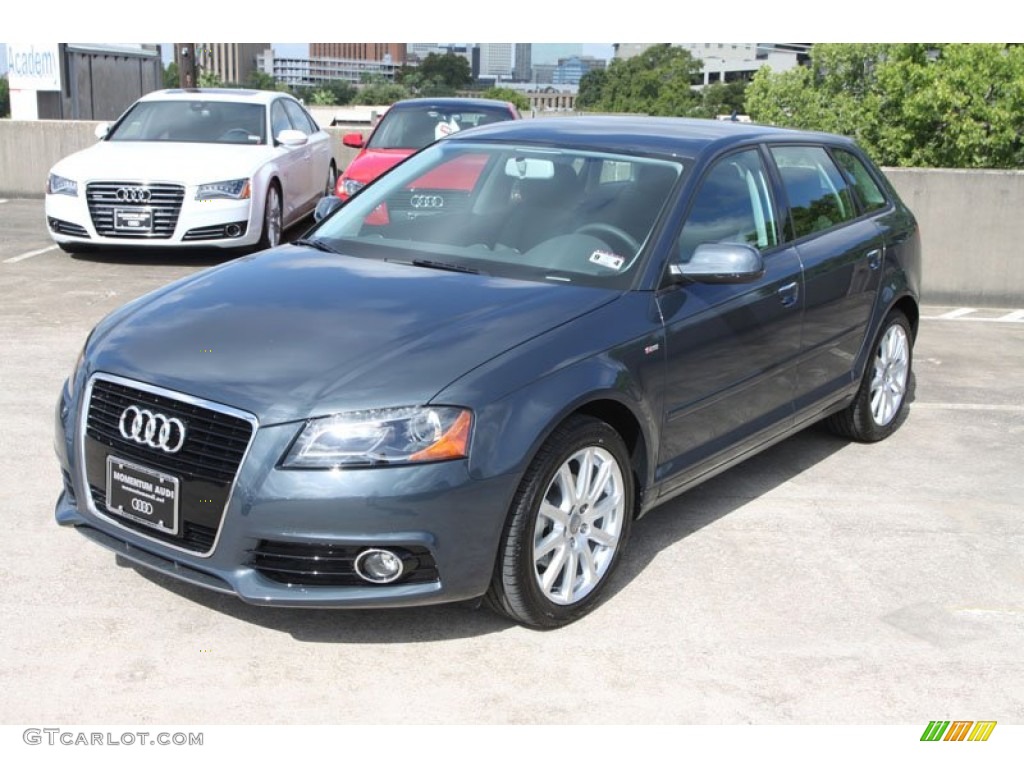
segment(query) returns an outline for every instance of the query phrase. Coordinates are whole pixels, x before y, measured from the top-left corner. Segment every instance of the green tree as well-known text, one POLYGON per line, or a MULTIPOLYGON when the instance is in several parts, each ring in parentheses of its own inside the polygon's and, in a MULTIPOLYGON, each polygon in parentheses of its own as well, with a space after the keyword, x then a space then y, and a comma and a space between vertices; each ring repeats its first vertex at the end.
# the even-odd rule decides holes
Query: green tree
POLYGON ((600 69, 594 69, 585 73, 580 80, 576 103, 577 109, 589 109, 594 108, 602 101, 604 84, 607 76, 606 70, 600 69))
POLYGON ((430 76, 413 70, 407 73, 401 78, 400 83, 409 90, 411 94, 423 97, 447 97, 456 95, 456 89, 447 84, 440 76, 430 76))
POLYGON ((747 111, 756 121, 847 134, 857 139, 878 162, 887 165, 1014 168, 1024 163, 1024 47, 1000 44, 816 44, 811 50, 811 66, 777 74, 765 69, 757 73, 747 92, 747 111))
POLYGON ((246 86, 261 90, 276 90, 276 82, 273 76, 261 70, 256 69, 251 72, 246 81, 246 86))
MULTIPOLYGON (((596 102, 586 105, 598 111, 681 116, 693 114, 698 108, 700 99, 691 87, 700 73, 700 62, 683 49, 666 44, 654 45, 638 56, 627 59, 616 59, 609 66, 602 81, 598 82, 600 95, 596 102)), ((588 91, 596 84, 592 81, 588 86, 588 91)))
POLYGON ((493 99, 510 102, 521 112, 529 110, 530 106, 529 99, 522 93, 511 88, 497 87, 492 87, 483 91, 480 95, 484 98, 493 99))
POLYGON ((215 88, 224 87, 224 83, 220 77, 214 70, 202 69, 198 75, 197 80, 197 84, 199 87, 210 88, 215 88))
POLYGON ((0 118, 5 118, 9 116, 10 110, 9 83, 6 75, 2 75, 0 78, 0 118))
POLYGON ((363 105, 389 105, 395 102, 409 97, 409 92, 403 85, 391 83, 372 83, 362 87, 356 95, 352 103, 363 105))
POLYGON ((712 119, 718 116, 744 113, 745 95, 747 83, 741 79, 733 82, 709 84, 700 91, 700 105, 692 115, 712 119))
POLYGON ((433 81, 438 81, 452 90, 462 89, 472 83, 472 74, 470 64, 464 57, 451 53, 442 54, 431 53, 426 56, 417 69, 416 74, 422 78, 424 82, 433 81))
POLYGON ((164 71, 163 78, 164 88, 176 88, 180 87, 180 74, 178 66, 176 62, 172 61, 166 67, 164 71))

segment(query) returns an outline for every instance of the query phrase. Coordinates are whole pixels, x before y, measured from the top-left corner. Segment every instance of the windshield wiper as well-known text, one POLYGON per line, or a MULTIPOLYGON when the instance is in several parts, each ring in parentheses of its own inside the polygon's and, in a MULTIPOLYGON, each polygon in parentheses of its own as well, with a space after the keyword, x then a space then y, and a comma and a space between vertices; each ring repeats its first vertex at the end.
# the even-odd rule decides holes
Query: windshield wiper
POLYGON ((476 274, 480 274, 480 270, 470 267, 458 264, 424 259, 413 259, 410 263, 415 266, 463 273, 476 274))
POLYGON ((315 238, 301 238, 296 240, 291 244, 295 245, 306 246, 325 252, 338 254, 340 252, 330 246, 322 240, 315 238))

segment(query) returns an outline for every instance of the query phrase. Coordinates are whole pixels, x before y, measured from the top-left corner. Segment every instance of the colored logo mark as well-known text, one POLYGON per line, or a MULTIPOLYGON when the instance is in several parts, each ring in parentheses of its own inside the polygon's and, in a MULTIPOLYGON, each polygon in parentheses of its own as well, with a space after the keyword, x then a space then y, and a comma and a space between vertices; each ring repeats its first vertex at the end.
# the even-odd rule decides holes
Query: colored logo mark
POLYGON ((987 741, 998 721, 930 721, 920 740, 925 741, 987 741))

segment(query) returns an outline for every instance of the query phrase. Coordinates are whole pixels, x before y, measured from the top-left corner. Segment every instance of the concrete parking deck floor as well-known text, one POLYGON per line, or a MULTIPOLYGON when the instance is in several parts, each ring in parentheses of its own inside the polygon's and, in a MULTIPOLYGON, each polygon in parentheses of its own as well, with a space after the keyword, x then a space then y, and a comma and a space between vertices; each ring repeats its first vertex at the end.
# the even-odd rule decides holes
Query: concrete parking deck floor
MULTIPOLYGON (((1024 322, 970 322, 967 317, 923 320, 916 352, 916 391, 907 422, 888 442, 870 446, 847 443, 816 428, 802 433, 655 511, 637 525, 627 556, 605 603, 584 620, 557 632, 541 633, 510 625, 485 611, 456 606, 397 611, 340 612, 263 609, 115 564, 113 555, 52 521, 60 480, 52 446, 52 409, 90 327, 111 309, 146 291, 218 260, 210 257, 71 257, 55 249, 12 262, 8 259, 50 246, 43 229, 41 200, 0 203, 0 478, 0 517, 5 543, 0 563, 0 723, 150 724, 305 723, 921 723, 942 716, 1024 722, 1024 471, 1024 322)), ((925 307, 924 316, 935 319, 958 308, 925 307)))

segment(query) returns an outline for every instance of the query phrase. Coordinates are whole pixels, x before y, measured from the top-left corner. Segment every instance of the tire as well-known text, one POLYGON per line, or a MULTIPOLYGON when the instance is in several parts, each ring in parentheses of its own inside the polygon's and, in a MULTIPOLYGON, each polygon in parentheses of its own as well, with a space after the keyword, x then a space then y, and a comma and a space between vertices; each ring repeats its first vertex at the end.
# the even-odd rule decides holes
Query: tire
POLYGON ((829 417, 826 421, 827 426, 838 435, 861 442, 877 442, 891 435, 905 419, 909 385, 911 378, 913 335, 909 322, 903 313, 895 309, 887 317, 875 340, 871 357, 854 400, 847 408, 829 417))
POLYGON ((582 617, 596 606, 626 547, 635 510, 636 498, 629 454, 620 435, 606 423, 591 417, 576 415, 557 428, 532 461, 515 496, 500 543, 495 570, 485 600, 490 608, 526 626, 547 629, 564 626, 582 617), (577 496, 576 485, 583 473, 590 477, 583 495, 577 496))
POLYGON ((258 249, 262 250, 275 247, 280 244, 283 231, 282 207, 280 189, 275 181, 268 188, 265 204, 261 237, 258 244, 258 249))
POLYGON ((334 162, 332 161, 329 166, 327 179, 324 196, 333 196, 335 193, 335 188, 337 180, 337 171, 334 162))

